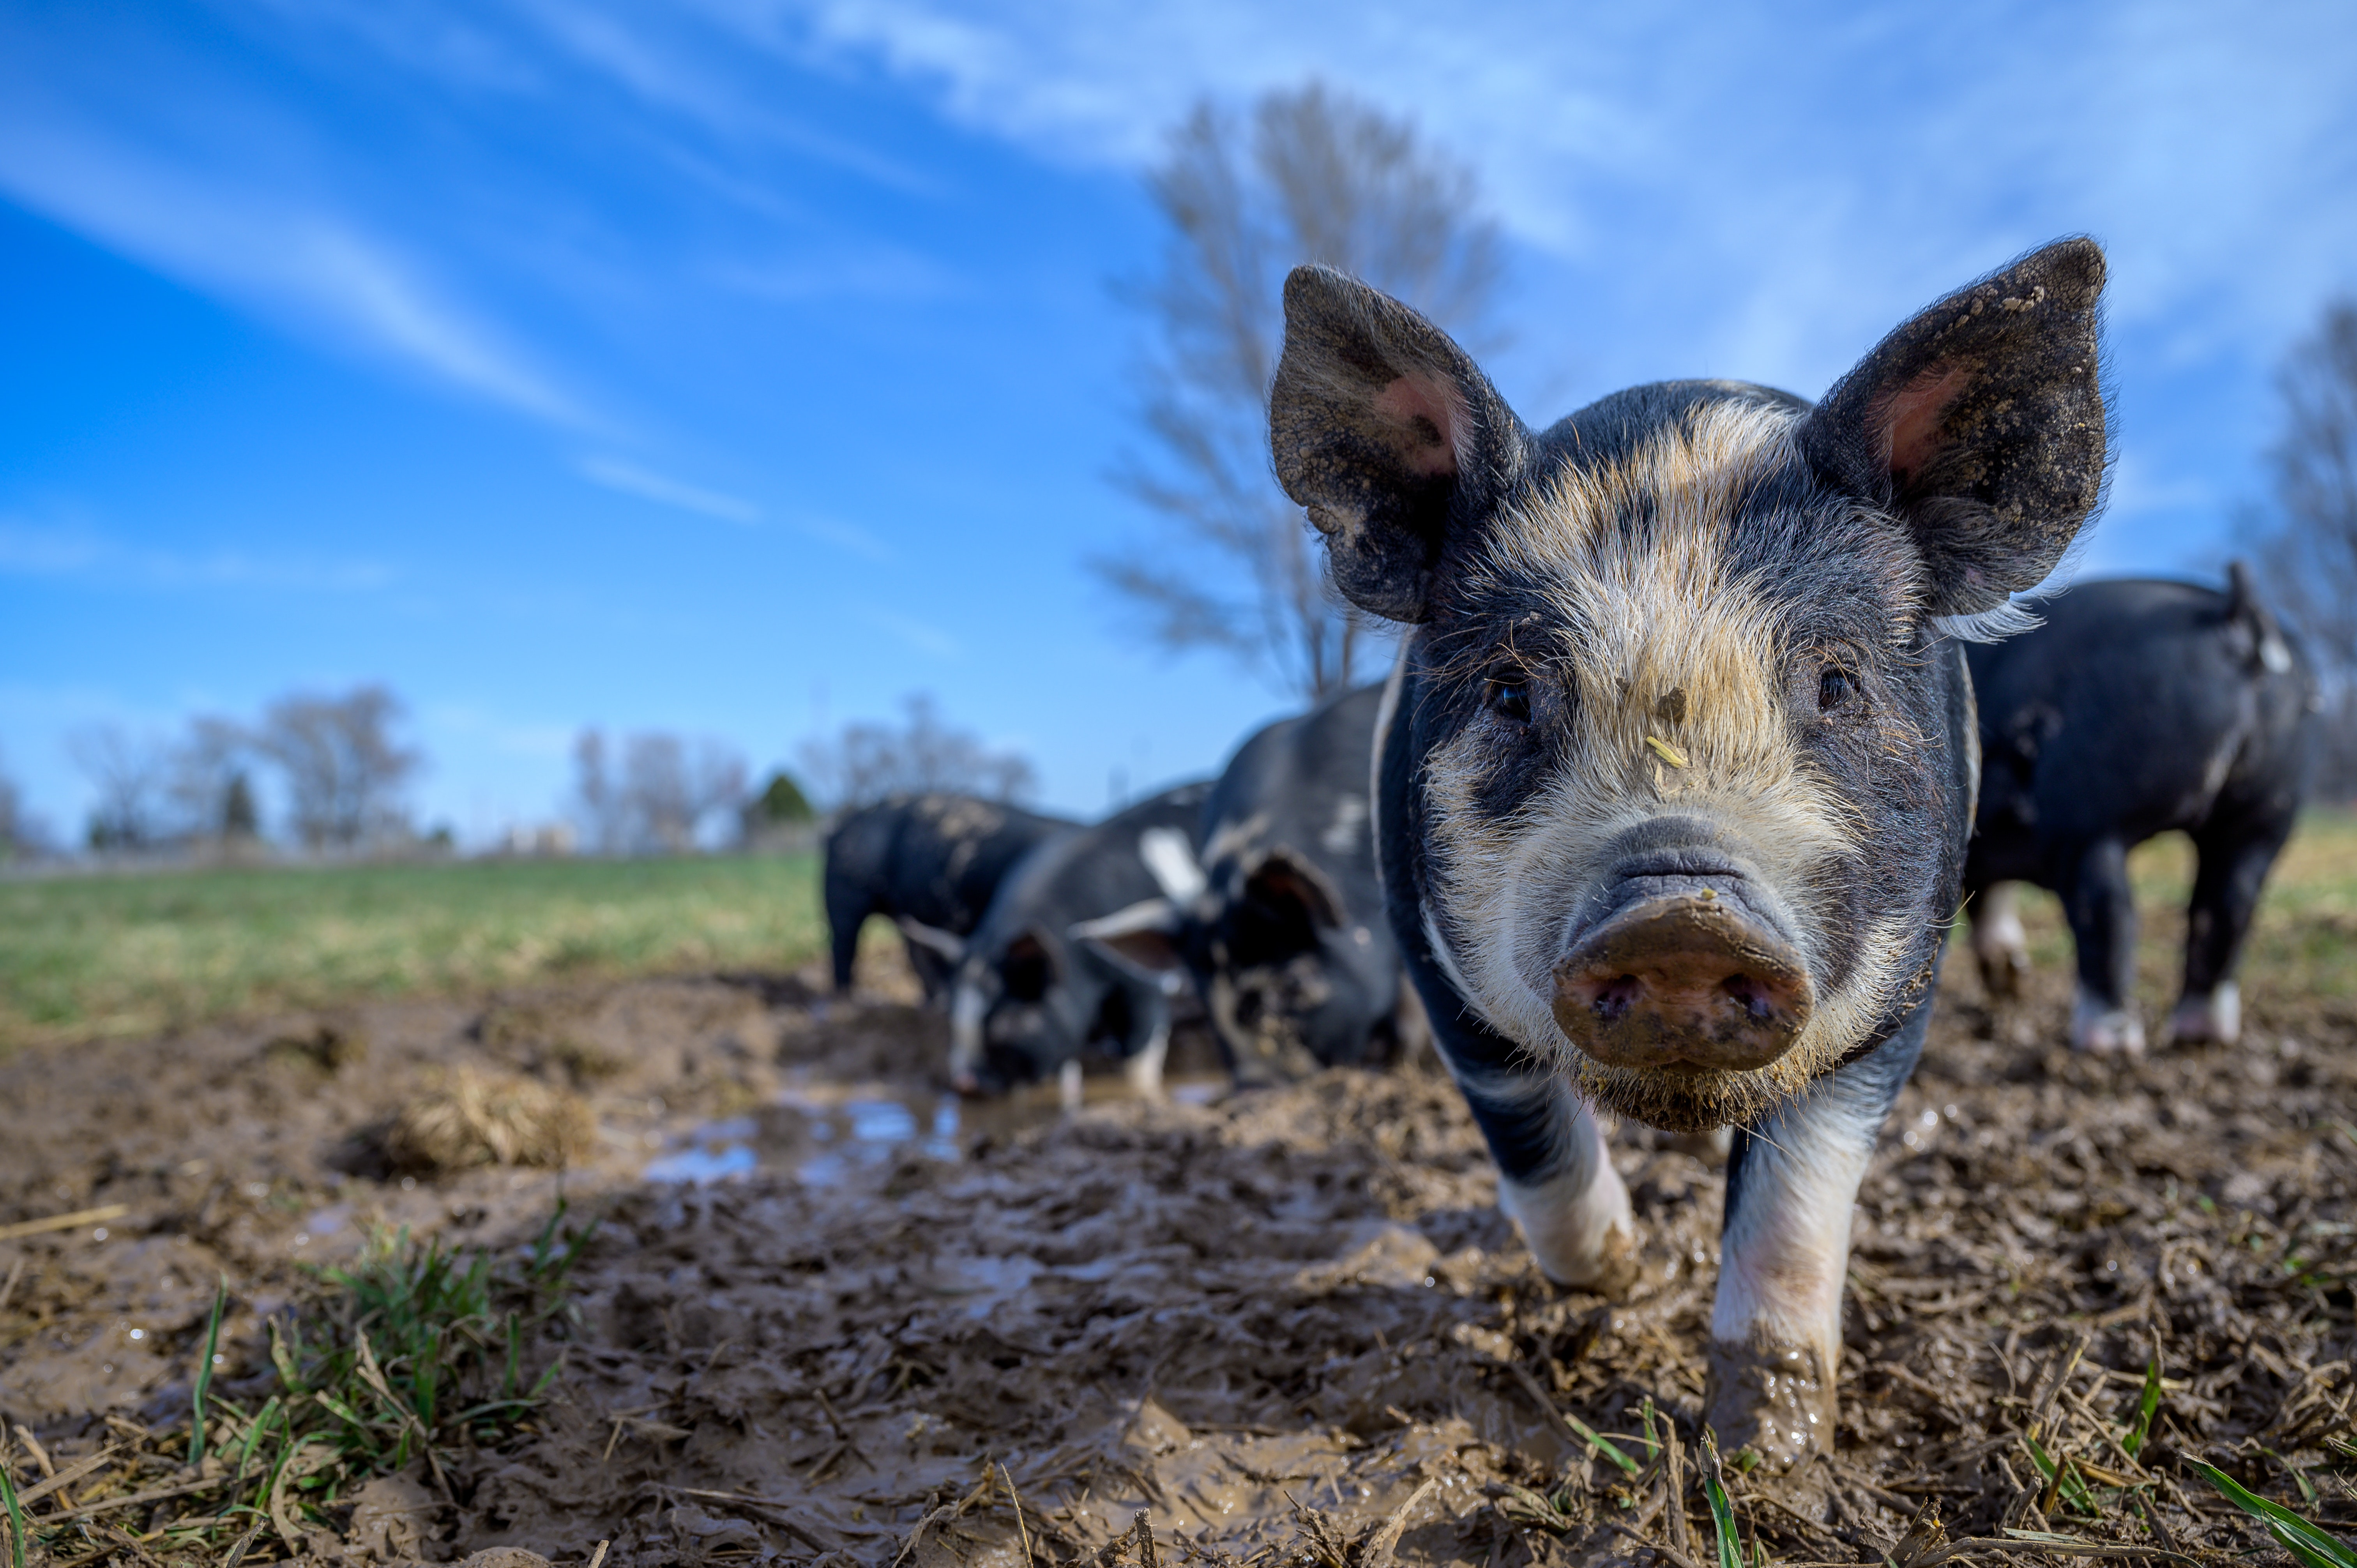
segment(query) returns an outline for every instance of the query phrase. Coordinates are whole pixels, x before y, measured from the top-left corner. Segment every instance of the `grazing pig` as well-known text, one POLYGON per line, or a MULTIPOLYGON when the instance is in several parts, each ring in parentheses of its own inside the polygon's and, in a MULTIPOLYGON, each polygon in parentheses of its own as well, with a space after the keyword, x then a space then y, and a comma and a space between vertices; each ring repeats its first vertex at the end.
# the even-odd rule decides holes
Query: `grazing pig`
POLYGON ((1735 1125, 1713 1321, 1707 1415, 1724 1444, 1749 1444, 1779 1466, 1830 1447, 1851 1208, 1881 1123, 1921 1047, 1973 815, 1976 742, 1959 632, 1986 634, 2019 618, 2008 597, 2046 577, 2097 501, 2105 469, 2098 309, 2104 262, 2093 242, 2072 239, 2033 253, 1901 325, 1816 403, 1730 381, 1660 382, 1617 393, 1534 434, 1453 341, 1405 306, 1329 269, 1297 269, 1286 284, 1286 341, 1270 403, 1275 473, 1327 539, 1333 582, 1360 608, 1407 624, 1375 756, 1376 841, 1390 921, 1442 1051, 1499 1165, 1501 1200, 1549 1277, 1599 1291, 1621 1287, 1636 1266, 1631 1205, 1598 1129, 1597 1108, 1682 1133, 1735 1125))
POLYGON ((1969 650, 1984 759, 1977 825, 1964 870, 1976 955, 1992 993, 2008 995, 2027 963, 2011 883, 2027 880, 2060 895, 2077 946, 2078 983, 2071 1034, 2075 1047, 2101 1052, 2141 1053, 2146 1036, 2133 998, 2136 919, 2126 858, 2136 843, 2171 829, 2189 833, 2199 855, 2190 908, 2182 994, 2167 1025, 2170 1037, 2233 1042, 2240 1032, 2236 965, 2264 879, 2292 828, 2304 789, 2317 693, 2309 668, 2255 596, 2242 564, 2233 564, 2227 593, 2162 580, 2088 582, 2042 604, 2043 626, 2003 643, 1969 650))
POLYGON ((823 901, 831 935, 834 986, 839 993, 850 988, 859 930, 869 916, 882 915, 898 922, 929 1001, 942 994, 954 953, 982 918, 1001 880, 1024 854, 1052 837, 1078 830, 1079 824, 966 796, 932 792, 891 799, 848 812, 829 832, 824 853, 823 901))
POLYGON ((1265 726, 1244 742, 1214 786, 1203 814, 1202 884, 1141 903, 1080 929, 1107 954, 1157 973, 1189 972, 1236 1081, 1254 1086, 1295 1079, 1333 1064, 1384 1064, 1397 1055, 1404 1029, 1421 1037, 1421 1009, 1405 992, 1397 951, 1384 921, 1369 822, 1369 769, 1383 687, 1370 686, 1341 694, 1306 713, 1265 726))
POLYGON ((1118 964, 1073 934, 1075 926, 1200 880, 1197 831, 1209 784, 1200 781, 1178 787, 1127 808, 1097 824, 1044 844, 1009 875, 956 961, 951 1004, 952 1083, 963 1093, 996 1092, 1048 1076, 1063 1078, 1068 1099, 1077 1095, 1080 1057, 1090 1047, 1127 1062, 1134 1087, 1149 1093, 1157 1090, 1178 984, 1118 964))

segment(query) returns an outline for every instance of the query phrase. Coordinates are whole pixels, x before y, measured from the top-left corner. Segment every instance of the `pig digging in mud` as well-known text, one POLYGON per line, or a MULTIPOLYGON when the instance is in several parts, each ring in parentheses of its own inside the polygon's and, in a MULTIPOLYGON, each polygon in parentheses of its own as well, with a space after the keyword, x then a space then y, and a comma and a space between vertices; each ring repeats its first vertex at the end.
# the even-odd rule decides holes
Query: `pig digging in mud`
POLYGON ((1132 905, 1200 882, 1196 833, 1209 784, 1196 781, 1138 802, 1097 824, 1045 844, 1009 875, 973 937, 958 951, 951 1002, 951 1079, 961 1093, 996 1092, 1046 1078, 1061 1078, 1068 1101, 1077 1102, 1081 1056, 1088 1049, 1124 1062, 1135 1091, 1157 1094, 1180 985, 1175 978, 1143 974, 1099 951, 1076 928, 1132 905))
POLYGON ((2091 241, 2060 242, 1942 301, 1889 336, 1818 404, 1749 383, 1680 381, 1622 391, 1534 434, 1451 339, 1409 308, 1329 269, 1299 268, 1286 285, 1286 338, 1270 403, 1275 472, 1327 538, 1334 583, 1360 608, 1408 624, 1375 756, 1375 833, 1389 918, 1443 1053, 1499 1165, 1501 1203, 1553 1280, 1609 1293, 1633 1277, 1632 1210, 1590 1107, 1684 1133, 1735 1124, 1712 1332, 1707 1417, 1722 1440, 1786 1466, 1831 1447, 1851 1208, 1880 1125, 1921 1047, 1972 820, 1976 743, 1959 633, 2007 629, 2011 596, 2047 576, 2098 500, 2105 470, 2098 310, 2104 261, 2091 241))
POLYGON ((963 940, 980 923, 1002 879, 1026 854, 1052 836, 1077 831, 1080 824, 1035 814, 999 803, 951 793, 932 792, 894 798, 851 811, 830 832, 825 846, 823 897, 830 929, 834 986, 838 993, 850 990, 859 929, 871 915, 893 918, 903 932, 910 962, 930 1001, 940 998, 963 940))
POLYGON ((2102 1052, 2141 1053, 2146 1037, 2134 996, 2136 918, 2126 862, 2133 846, 2164 831, 2187 832, 2198 853, 2180 998, 2167 1025, 2169 1038, 2233 1043, 2240 1029, 2236 964, 2265 878, 2293 828, 2304 790, 2317 695, 2311 670, 2255 596, 2244 568, 2234 563, 2227 593, 2161 580, 2090 582, 2043 604, 2041 628, 1969 652, 1984 758, 1976 832, 1965 865, 1975 953, 1991 993, 2010 996, 2029 962, 2011 883, 2025 880, 2060 894, 2077 949, 2078 983, 2071 1032, 2074 1047, 2102 1052))
POLYGON ((1421 1007, 1405 991, 1397 951, 1385 924, 1369 823, 1369 768, 1383 688, 1366 687, 1342 693, 1301 714, 1269 725, 1247 739, 1223 771, 1204 809, 1200 884, 1142 903, 1082 928, 1109 956, 1151 972, 1189 974, 1235 1080, 1247 1087, 1294 1080, 1334 1065, 1383 1066, 1422 1035, 1421 1007))

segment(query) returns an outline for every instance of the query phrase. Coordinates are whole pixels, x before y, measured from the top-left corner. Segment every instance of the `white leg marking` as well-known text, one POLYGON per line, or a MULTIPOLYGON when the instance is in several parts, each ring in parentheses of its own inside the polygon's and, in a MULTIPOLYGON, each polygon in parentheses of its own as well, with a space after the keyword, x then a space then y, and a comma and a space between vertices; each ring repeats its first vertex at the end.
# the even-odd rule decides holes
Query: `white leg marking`
POLYGON ((1140 1099, 1158 1099, 1162 1097, 1164 1066, 1168 1047, 1170 1030, 1166 1019, 1157 1026, 1146 1043, 1125 1063, 1124 1071, 1130 1091, 1140 1099))
POLYGON ((1982 889, 1975 900, 1970 938, 1984 982, 1993 994, 2014 995, 2029 967, 2025 931, 2018 914, 2019 884, 2001 881, 1982 889))
POLYGON ((962 980, 954 986, 951 1006, 952 1043, 949 1066, 952 1083, 962 1092, 973 1093, 978 1086, 978 1070, 984 1057, 983 1033, 987 1004, 978 986, 962 980))
POLYGON ((1724 1239, 1722 1265, 1712 1316, 1712 1337, 1727 1345, 1802 1346, 1816 1351, 1824 1375, 1830 1380, 1839 1366, 1843 1294, 1856 1195, 1870 1156, 1873 1138, 1843 1126, 1813 1128, 1805 1115, 1785 1114, 1764 1131, 1781 1150, 1755 1146, 1746 1162, 1739 1214, 1724 1239))
POLYGON ((1075 1112, 1082 1109, 1083 1101, 1083 1076, 1080 1062, 1075 1058, 1062 1064, 1058 1076, 1059 1100, 1060 1108, 1067 1113, 1075 1112))
POLYGON ((1636 1240, 1631 1198, 1613 1165, 1595 1115, 1583 1108, 1569 1135, 1587 1141, 1587 1153, 1562 1174, 1547 1181, 1527 1187, 1501 1175, 1499 1205, 1521 1233, 1544 1273, 1561 1285, 1615 1292, 1628 1284, 1634 1269, 1636 1240))
POLYGON ((2190 1042, 2205 1041, 2231 1045, 2239 1039, 2241 1016, 2238 983, 2230 980, 2220 983, 2208 996, 2188 995, 2181 999, 2169 1019, 2166 1035, 2172 1040, 2190 1042))
POLYGON ((2097 1054, 2139 1056, 2145 1054, 2147 1044, 2143 1024, 2133 1004, 2119 1007, 2110 1007, 2098 1001, 2081 985, 2075 992, 2072 1025, 2072 1042, 2074 1048, 2097 1054))

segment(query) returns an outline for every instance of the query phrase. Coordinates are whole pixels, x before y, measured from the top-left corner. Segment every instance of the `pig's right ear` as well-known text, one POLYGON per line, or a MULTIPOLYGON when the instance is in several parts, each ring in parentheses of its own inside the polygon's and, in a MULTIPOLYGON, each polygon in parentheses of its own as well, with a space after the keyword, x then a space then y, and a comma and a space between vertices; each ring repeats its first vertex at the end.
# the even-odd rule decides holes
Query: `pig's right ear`
POLYGON ((908 941, 929 949, 952 967, 962 962, 965 955, 967 945, 963 938, 902 915, 895 922, 908 941))
POLYGON ((2100 498, 2105 473, 2105 408, 2101 382, 2100 297, 2105 276, 2104 255, 2093 241, 2079 237, 2048 246, 1939 302, 1892 333, 1832 390, 1801 429, 1802 445, 1817 468, 1853 492, 1892 510, 1910 532, 1926 566, 1932 614, 1968 618, 2006 607, 2010 594, 2034 587, 2052 571, 2100 498))
POLYGON ((1106 916, 1076 923, 1068 928, 1067 936, 1122 971, 1169 993, 1179 985, 1182 960, 1178 945, 1184 918, 1169 898, 1149 898, 1106 916))
POLYGON ((1398 301, 1328 267, 1303 265, 1288 275, 1284 293, 1286 338, 1270 399, 1271 447, 1277 478, 1328 541, 1334 585, 1352 604, 1372 614, 1405 623, 1427 619, 1431 583, 1455 525, 1472 520, 1510 483, 1523 460, 1526 433, 1469 356, 1428 320, 1398 301))

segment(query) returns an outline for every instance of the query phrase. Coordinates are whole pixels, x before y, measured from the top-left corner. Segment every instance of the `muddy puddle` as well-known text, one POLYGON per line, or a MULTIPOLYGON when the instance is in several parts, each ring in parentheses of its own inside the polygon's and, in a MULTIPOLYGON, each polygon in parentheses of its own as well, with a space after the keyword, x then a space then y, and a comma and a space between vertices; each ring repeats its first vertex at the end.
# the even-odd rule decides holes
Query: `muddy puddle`
MULTIPOLYGON (((96 1211, 70 1228, 0 1240, 0 1420, 64 1466, 184 1406, 215 1281, 231 1283, 216 1387, 257 1403, 271 1377, 264 1318, 313 1286, 307 1270, 392 1229, 512 1249, 563 1199, 599 1225, 576 1274, 577 1316, 523 1353, 563 1368, 530 1430, 504 1447, 451 1455, 446 1486, 417 1481, 407 1535, 333 1507, 308 1523, 301 1552, 320 1561, 452 1560, 498 1546, 608 1564, 781 1561, 894 1565, 1139 1561, 1141 1513, 1161 1563, 1697 1563, 1713 1560, 1693 1464, 1722 1177, 1709 1160, 1631 1131, 1615 1146, 1646 1236, 1641 1282, 1616 1302, 1546 1285, 1494 1208, 1495 1182, 1457 1092, 1426 1064, 1232 1096, 1213 1076, 1183 1070, 1160 1101, 1132 1101, 1107 1073, 1071 1112, 1051 1085, 1006 1102, 961 1102, 939 1081, 942 1028, 891 974, 853 1004, 816 995, 811 975, 647 981, 462 1004, 414 1003, 16 1057, 1 1065, 0 1227, 96 1211), (533 1085, 585 1115, 564 1167, 397 1168, 386 1129, 466 1075, 533 1085), (1634 1473, 1598 1455, 1567 1416, 1633 1455, 1634 1473), (1674 1493, 1659 1440, 1674 1430, 1688 1455, 1674 1493)), ((2351 1380, 2357 1018, 2255 988, 2245 1044, 2105 1064, 2063 1051, 2065 977, 2000 1015, 1953 972, 1923 1069, 1895 1112, 1860 1201, 1836 1458, 1796 1478, 1730 1474, 1743 1530, 1772 1563, 1879 1563, 1928 1499, 1957 1536, 2030 1529, 2205 1553, 2265 1546, 2176 1466, 2177 1455, 2224 1455, 2251 1484, 2345 1520, 2351 1380), (2035 1411, 2042 1443, 2109 1475, 2150 1361, 2169 1379, 2135 1487, 2085 1510, 2039 1477, 2021 1438, 2035 1411)), ((58 1561, 138 1560, 163 1504, 58 1561)), ((264 1532, 247 1562, 291 1554, 264 1532)))
MULTIPOLYGON (((991 1100, 970 1100, 949 1091, 895 1090, 888 1086, 796 1083, 757 1112, 707 1120, 673 1133, 650 1135, 661 1148, 637 1173, 643 1182, 705 1185, 763 1174, 786 1176, 811 1187, 833 1187, 907 1156, 956 1162, 972 1138, 1005 1139, 1087 1108, 1115 1105, 1136 1098, 1116 1073, 1090 1081, 1077 1107, 1049 1087, 991 1100)), ((1224 1077, 1169 1079, 1162 1091, 1172 1104, 1210 1105, 1231 1090, 1224 1077)))

